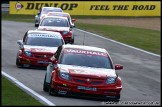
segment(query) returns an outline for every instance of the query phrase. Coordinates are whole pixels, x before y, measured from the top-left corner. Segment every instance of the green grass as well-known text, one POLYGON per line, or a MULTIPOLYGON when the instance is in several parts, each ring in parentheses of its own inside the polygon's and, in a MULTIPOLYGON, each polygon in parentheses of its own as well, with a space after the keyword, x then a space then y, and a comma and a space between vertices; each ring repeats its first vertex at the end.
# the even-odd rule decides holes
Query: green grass
POLYGON ((22 22, 33 22, 34 24, 35 19, 35 15, 14 15, 6 14, 2 14, 2 17, 1 15, 2 20, 8 20, 22 22))
POLYGON ((1 84, 2 82, 1 91, 1 102, 2 104, 0 105, 5 106, 43 106, 43 104, 39 102, 35 99, 26 93, 15 85, 8 80, 2 76, 1 77, 1 84))
POLYGON ((103 36, 114 40, 119 41, 123 43, 128 44, 132 46, 140 48, 157 54, 160 54, 160 41, 161 43, 160 36, 160 31, 155 30, 151 30, 138 28, 126 27, 123 26, 107 25, 89 24, 77 23, 75 24, 78 28, 94 33, 99 34, 103 36))
MULTIPOLYGON (((102 36, 118 41, 135 47, 140 48, 144 50, 158 54, 162 54, 160 52, 160 46, 161 41, 160 36, 161 38, 160 34, 161 32, 156 30, 152 30, 139 28, 128 27, 113 25, 108 25, 90 24, 80 23, 76 21, 75 24, 76 28, 78 28, 91 32, 102 35, 102 36)), ((34 21, 35 15, 16 15, 2 14, 2 20, 9 20, 23 22, 31 22, 34 26, 34 21)), ((92 19, 101 18, 116 18, 118 17, 114 17, 100 16, 102 17, 94 16, 70 16, 73 18, 81 18, 86 20, 86 18, 94 18, 92 19)), ((127 18, 133 18, 131 17, 126 17, 127 18)), ((120 18, 124 18, 124 17, 120 17, 120 18)))

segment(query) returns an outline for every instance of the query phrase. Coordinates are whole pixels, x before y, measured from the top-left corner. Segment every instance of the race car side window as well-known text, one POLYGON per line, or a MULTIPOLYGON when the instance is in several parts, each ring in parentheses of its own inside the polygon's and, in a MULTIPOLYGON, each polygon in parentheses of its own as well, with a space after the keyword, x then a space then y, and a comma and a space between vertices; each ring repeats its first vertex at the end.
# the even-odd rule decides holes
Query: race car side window
POLYGON ((58 61, 62 48, 62 46, 59 46, 55 54, 56 55, 54 55, 57 60, 58 61))
POLYGON ((27 35, 28 31, 27 31, 24 36, 23 39, 23 43, 24 43, 27 37, 27 35))

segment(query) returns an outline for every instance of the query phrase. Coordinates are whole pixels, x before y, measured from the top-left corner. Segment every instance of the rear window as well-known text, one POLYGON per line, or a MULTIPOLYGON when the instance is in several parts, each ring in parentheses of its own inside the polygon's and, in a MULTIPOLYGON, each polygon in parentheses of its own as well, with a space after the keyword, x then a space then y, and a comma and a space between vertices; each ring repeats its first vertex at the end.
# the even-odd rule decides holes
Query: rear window
POLYGON ((49 26, 62 27, 69 27, 69 24, 67 20, 66 19, 56 18, 45 18, 44 20, 43 18, 42 24, 41 22, 40 26, 49 26))
POLYGON ((25 42, 25 45, 40 46, 55 47, 61 46, 63 43, 62 39, 58 38, 59 37, 54 37, 48 34, 29 34, 25 42))
POLYGON ((100 68, 113 69, 111 60, 110 59, 107 55, 106 53, 98 52, 91 51, 79 50, 64 50, 64 52, 60 60, 60 64, 73 65, 82 66, 91 67, 100 68))

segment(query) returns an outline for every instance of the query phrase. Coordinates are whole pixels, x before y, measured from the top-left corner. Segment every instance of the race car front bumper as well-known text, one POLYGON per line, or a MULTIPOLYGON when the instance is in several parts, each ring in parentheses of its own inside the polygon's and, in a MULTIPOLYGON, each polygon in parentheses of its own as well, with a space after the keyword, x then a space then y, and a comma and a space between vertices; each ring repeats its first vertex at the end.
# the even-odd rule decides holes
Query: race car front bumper
POLYGON ((25 66, 32 66, 30 65, 37 66, 44 66, 44 67, 48 66, 48 63, 49 65, 48 59, 32 58, 31 57, 19 56, 19 57, 19 63, 24 65, 25 66))
POLYGON ((121 93, 122 88, 121 84, 118 84, 118 80, 116 84, 110 85, 94 85, 92 86, 80 84, 72 83, 60 80, 58 81, 57 82, 56 80, 52 82, 52 86, 51 87, 53 90, 54 91, 58 93, 59 94, 65 94, 70 95, 72 93, 83 94, 88 95, 103 96, 109 97, 111 98, 115 98, 116 96, 120 96, 120 91, 121 93))

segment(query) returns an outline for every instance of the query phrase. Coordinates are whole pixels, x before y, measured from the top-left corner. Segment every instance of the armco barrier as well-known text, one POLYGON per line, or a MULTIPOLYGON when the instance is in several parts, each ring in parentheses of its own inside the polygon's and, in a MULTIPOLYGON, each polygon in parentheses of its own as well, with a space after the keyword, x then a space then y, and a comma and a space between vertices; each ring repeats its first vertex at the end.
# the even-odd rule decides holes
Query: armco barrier
POLYGON ((2 14, 5 13, 9 13, 9 4, 1 4, 1 10, 2 14))
POLYGON ((47 6, 50 7, 58 7, 62 8, 64 12, 67 12, 72 15, 89 15, 108 16, 160 16, 160 9, 161 11, 160 1, 18 1, 10 1, 10 14, 37 14, 37 13, 41 7, 47 6))

